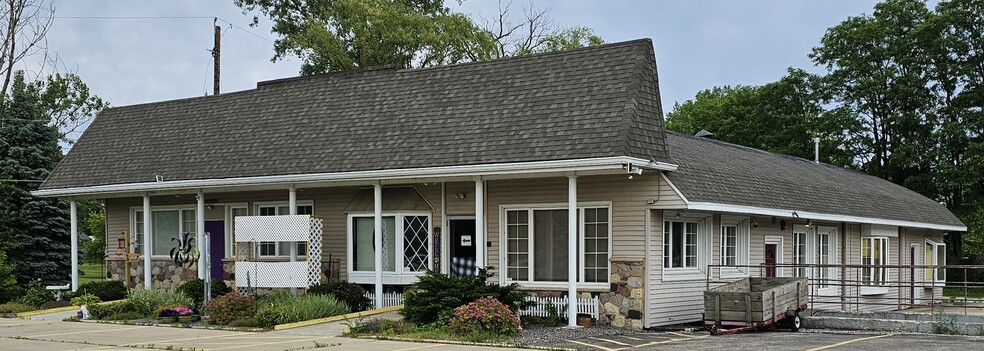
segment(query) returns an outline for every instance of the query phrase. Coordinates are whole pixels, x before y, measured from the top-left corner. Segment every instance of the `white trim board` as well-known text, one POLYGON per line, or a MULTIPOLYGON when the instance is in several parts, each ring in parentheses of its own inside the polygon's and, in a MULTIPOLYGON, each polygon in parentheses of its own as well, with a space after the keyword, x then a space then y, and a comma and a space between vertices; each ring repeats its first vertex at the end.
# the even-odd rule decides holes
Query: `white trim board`
POLYGON ((623 156, 580 159, 450 166, 346 172, 227 178, 217 179, 184 180, 134 183, 38 190, 32 192, 33 196, 48 197, 65 197, 120 193, 162 191, 198 190, 212 188, 272 185, 287 185, 308 183, 361 182, 368 184, 373 182, 406 181, 418 182, 422 180, 441 179, 456 177, 460 178, 516 176, 530 176, 540 173, 561 173, 595 171, 626 171, 626 165, 632 168, 666 171, 676 171, 677 165, 623 156))
POLYGON ((741 213, 768 216, 782 217, 786 218, 791 217, 793 212, 796 212, 799 218, 827 221, 852 223, 873 224, 930 229, 957 232, 962 232, 967 231, 967 227, 907 221, 863 217, 812 212, 797 210, 788 210, 740 205, 736 205, 702 202, 687 202, 687 209, 692 210, 722 212, 741 213))

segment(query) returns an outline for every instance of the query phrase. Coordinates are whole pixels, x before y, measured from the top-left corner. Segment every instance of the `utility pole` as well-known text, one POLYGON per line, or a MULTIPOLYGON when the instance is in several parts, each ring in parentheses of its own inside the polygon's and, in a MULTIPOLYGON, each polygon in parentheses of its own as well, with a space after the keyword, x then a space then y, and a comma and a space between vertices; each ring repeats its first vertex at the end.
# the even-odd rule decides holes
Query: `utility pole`
POLYGON ((212 50, 213 62, 214 62, 213 85, 213 95, 220 95, 220 49, 221 31, 221 27, 217 25, 217 18, 213 19, 214 31, 214 46, 212 50))

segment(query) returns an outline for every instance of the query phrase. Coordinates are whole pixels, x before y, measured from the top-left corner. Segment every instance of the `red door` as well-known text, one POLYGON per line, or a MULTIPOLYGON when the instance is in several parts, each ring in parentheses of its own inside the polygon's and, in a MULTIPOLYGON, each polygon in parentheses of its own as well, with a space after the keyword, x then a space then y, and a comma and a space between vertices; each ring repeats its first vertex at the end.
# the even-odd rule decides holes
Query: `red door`
POLYGON ((777 244, 765 244, 765 277, 776 277, 776 266, 777 244))

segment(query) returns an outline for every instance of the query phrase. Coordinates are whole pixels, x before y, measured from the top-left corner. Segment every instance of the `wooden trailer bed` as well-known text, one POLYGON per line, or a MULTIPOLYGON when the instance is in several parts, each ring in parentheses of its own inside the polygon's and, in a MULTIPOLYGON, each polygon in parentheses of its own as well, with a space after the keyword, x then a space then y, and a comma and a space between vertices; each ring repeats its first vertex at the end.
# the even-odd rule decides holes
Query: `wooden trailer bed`
POLYGON ((711 334, 731 333, 776 325, 780 325, 796 332, 800 327, 799 312, 807 308, 808 286, 806 278, 794 278, 773 277, 769 278, 746 278, 704 291, 705 325, 711 326, 711 334))

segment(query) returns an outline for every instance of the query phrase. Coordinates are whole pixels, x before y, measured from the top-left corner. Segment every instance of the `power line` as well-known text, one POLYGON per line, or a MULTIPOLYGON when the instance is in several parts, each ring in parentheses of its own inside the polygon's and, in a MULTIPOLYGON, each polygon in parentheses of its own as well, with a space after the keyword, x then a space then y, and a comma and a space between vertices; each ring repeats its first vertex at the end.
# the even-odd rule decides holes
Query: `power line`
POLYGON ((262 36, 222 18, 211 16, 54 16, 55 19, 217 19, 224 22, 237 29, 267 42, 274 43, 274 41, 262 36))
POLYGON ((219 20, 227 23, 231 26, 244 32, 252 35, 256 37, 271 43, 274 43, 274 41, 264 37, 257 34, 230 22, 222 18, 214 17, 219 20))

